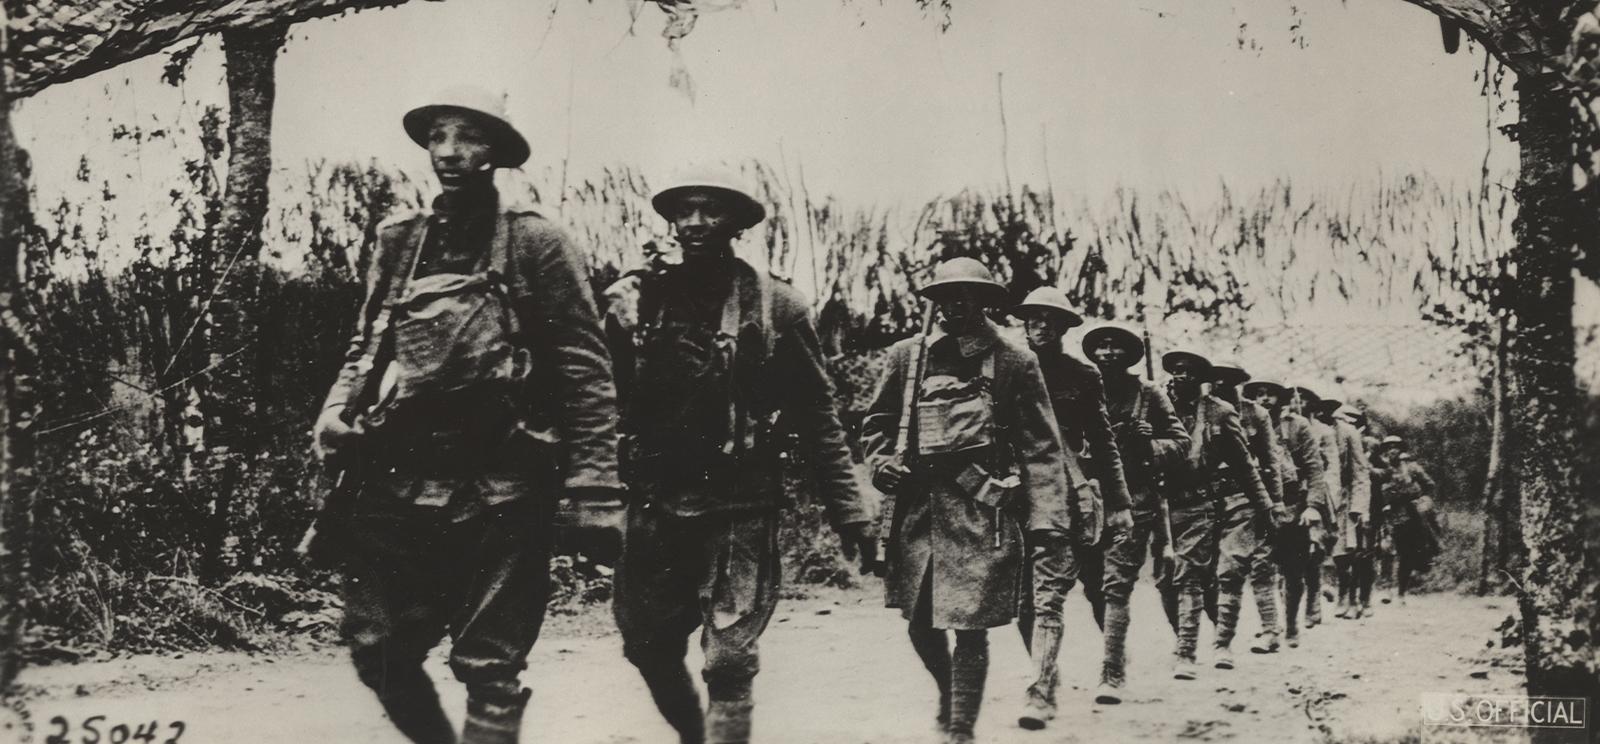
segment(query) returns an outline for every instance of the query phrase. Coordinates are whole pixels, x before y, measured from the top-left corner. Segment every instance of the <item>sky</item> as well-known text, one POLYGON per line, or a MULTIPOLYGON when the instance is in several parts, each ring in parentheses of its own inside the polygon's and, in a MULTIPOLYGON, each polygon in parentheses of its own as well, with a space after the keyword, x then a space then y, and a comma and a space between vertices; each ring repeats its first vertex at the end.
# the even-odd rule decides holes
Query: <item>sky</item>
MULTIPOLYGON (((760 158, 804 172, 809 189, 854 203, 901 204, 1011 180, 1095 199, 1117 187, 1175 189, 1202 199, 1224 182, 1242 189, 1281 178, 1334 191, 1384 174, 1427 172, 1447 181, 1474 183, 1487 148, 1500 169, 1514 166, 1515 146, 1485 128, 1515 120, 1514 108, 1493 112, 1474 78, 1485 62, 1477 49, 1446 55, 1433 16, 1400 0, 1348 0, 1293 12, 1282 0, 1186 2, 1179 0, 957 0, 948 32, 907 0, 747 0, 736 9, 704 15, 675 55, 660 36, 665 14, 647 3, 634 21, 622 0, 453 0, 424 2, 297 25, 279 61, 274 153, 281 168, 308 159, 376 159, 424 172, 426 160, 400 129, 400 115, 439 89, 466 81, 507 95, 510 114, 534 145, 529 169, 569 167, 575 174, 625 162, 660 180, 690 162, 760 158), (667 83, 678 64, 694 80, 694 98, 667 83), (1006 126, 1002 131, 999 100, 1002 76, 1006 126)), ((197 56, 181 89, 159 83, 161 56, 46 91, 21 105, 18 128, 37 156, 42 186, 75 170, 78 154, 104 146, 105 121, 171 116, 186 101, 220 100, 221 59, 212 43, 197 56)))

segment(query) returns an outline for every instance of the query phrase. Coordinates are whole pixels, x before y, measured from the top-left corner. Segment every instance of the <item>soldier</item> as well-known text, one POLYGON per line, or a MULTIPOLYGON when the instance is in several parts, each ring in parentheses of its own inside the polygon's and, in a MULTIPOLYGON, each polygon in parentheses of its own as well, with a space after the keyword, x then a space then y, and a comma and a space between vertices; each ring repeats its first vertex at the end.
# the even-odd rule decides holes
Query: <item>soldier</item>
POLYGON ((442 190, 429 211, 384 223, 368 268, 366 296, 346 358, 313 432, 318 453, 347 465, 339 490, 354 500, 321 526, 338 532, 346 616, 341 627, 361 681, 374 690, 393 723, 413 742, 446 743, 458 740, 422 663, 429 650, 446 634, 452 637, 450 668, 469 691, 462 742, 515 743, 529 693, 517 680, 541 626, 547 601, 552 509, 559 496, 610 497, 618 490, 613 376, 581 254, 563 231, 533 212, 505 210, 493 184, 494 169, 517 167, 527 159, 530 146, 508 121, 498 99, 478 89, 455 89, 404 115, 404 129, 427 152, 442 190))
POLYGON ((1366 456, 1361 445, 1360 434, 1344 413, 1342 403, 1325 399, 1322 407, 1323 421, 1334 428, 1339 463, 1337 471, 1342 511, 1334 513, 1335 521, 1331 526, 1337 530, 1332 554, 1339 579, 1340 610, 1336 616, 1344 619, 1359 619, 1364 613, 1364 603, 1359 591, 1362 579, 1367 573, 1366 517, 1370 509, 1370 481, 1366 456))
MULTIPOLYGON (((1012 312, 1023 320, 1028 343, 1038 359, 1065 446, 1070 478, 1075 481, 1068 507, 1073 524, 1079 527, 1064 545, 1029 545, 1024 585, 1034 588, 1019 610, 1019 627, 1036 663, 1038 675, 1028 691, 1028 709, 1018 724, 1030 730, 1042 729, 1055 713, 1056 660, 1062 639, 1062 606, 1076 579, 1080 578, 1096 622, 1109 637, 1125 638, 1128 622, 1126 600, 1108 607, 1102 590, 1106 543, 1116 544, 1132 526, 1128 492, 1120 453, 1109 424, 1101 375, 1095 367, 1066 353, 1061 336, 1084 321, 1059 289, 1046 287, 1035 289, 1012 312), (1085 494, 1099 494, 1104 505, 1081 503, 1085 494), (1091 479, 1098 487, 1084 488, 1084 479, 1091 479), (1101 512, 1105 515, 1103 535, 1100 524, 1101 512)), ((1115 703, 1121 675, 1107 676, 1103 667, 1101 698, 1115 703)))
MULTIPOLYGON (((1295 387, 1296 411, 1308 420, 1319 453, 1324 475, 1323 486, 1326 495, 1325 510, 1320 521, 1311 524, 1309 531, 1315 553, 1312 557, 1317 567, 1317 582, 1320 589, 1324 558, 1330 554, 1336 537, 1337 516, 1344 513, 1339 473, 1339 449, 1334 428, 1324 420, 1325 401, 1307 387, 1295 387)), ((1312 592, 1308 586, 1306 617, 1306 627, 1311 628, 1321 623, 1320 605, 1324 593, 1320 591, 1312 592)))
POLYGON ((1236 509, 1224 523, 1224 531, 1219 542, 1217 647, 1227 649, 1237 626, 1243 587, 1248 579, 1257 605, 1262 632, 1249 649, 1255 654, 1275 653, 1279 650, 1276 569, 1270 557, 1275 529, 1292 520, 1282 501, 1281 480, 1278 475, 1272 421, 1266 409, 1253 401, 1242 398, 1238 386, 1249 380, 1250 374, 1237 362, 1228 361, 1213 364, 1212 394, 1238 408, 1249 450, 1260 479, 1272 503, 1270 516, 1253 515, 1255 522, 1242 518, 1252 515, 1236 509))
POLYGON ((1395 435, 1384 438, 1377 452, 1377 458, 1384 464, 1385 474, 1382 490, 1387 513, 1384 518, 1392 530, 1397 562, 1396 589, 1402 605, 1407 592, 1414 588, 1417 574, 1425 571, 1439 549, 1438 529, 1435 523, 1432 505, 1435 484, 1406 448, 1405 440, 1395 435))
MULTIPOLYGON (((1189 432, 1192 441, 1179 475, 1180 480, 1170 496, 1174 553, 1176 560, 1174 584, 1179 596, 1179 622, 1175 679, 1192 680, 1196 675, 1196 647, 1203 600, 1204 575, 1213 570, 1229 579, 1228 590, 1236 576, 1241 587, 1245 571, 1242 562, 1266 536, 1264 528, 1274 516, 1273 504, 1252 461, 1238 411, 1232 405, 1202 390, 1202 384, 1214 377, 1210 360, 1190 351, 1172 351, 1163 355, 1163 367, 1171 376, 1169 387, 1177 414, 1189 432), (1219 556, 1215 515, 1220 515, 1223 546, 1219 556)), ((1238 604, 1235 599, 1230 609, 1219 600, 1214 660, 1218 669, 1232 669, 1231 640, 1238 604)))
POLYGON ((1298 516, 1296 523, 1280 526, 1275 535, 1274 556, 1284 580, 1285 594, 1285 642, 1291 649, 1299 646, 1298 620, 1303 596, 1308 606, 1308 625, 1313 607, 1318 607, 1321 578, 1321 546, 1312 536, 1312 526, 1322 524, 1327 507, 1326 478, 1320 445, 1310 422, 1290 408, 1291 391, 1274 382, 1255 381, 1245 384, 1245 394, 1257 400, 1267 409, 1283 445, 1285 466, 1281 472, 1294 477, 1285 479, 1284 504, 1289 513, 1298 516))
POLYGON ((630 338, 612 339, 619 350, 619 375, 629 379, 622 422, 624 474, 632 495, 616 577, 614 610, 627 658, 639 670, 660 712, 684 742, 744 743, 751 737, 752 681, 759 668, 758 643, 778 600, 780 566, 778 528, 784 497, 780 442, 796 436, 813 468, 819 494, 847 557, 871 564, 877 547, 858 490, 806 301, 795 290, 733 256, 732 241, 765 218, 765 210, 731 174, 709 171, 683 178, 653 195, 653 208, 671 223, 683 260, 649 275, 639 286, 638 327, 630 338), (685 661, 688 637, 701 627, 708 701, 704 714, 685 661))
POLYGON ((1136 333, 1115 324, 1106 324, 1087 331, 1082 342, 1085 355, 1099 368, 1112 429, 1116 435, 1131 498, 1132 526, 1122 537, 1114 536, 1105 553, 1104 592, 1108 618, 1100 684, 1095 702, 1112 705, 1121 701, 1126 669, 1126 620, 1132 589, 1143 565, 1148 544, 1162 539, 1169 528, 1165 500, 1166 472, 1185 457, 1191 441, 1165 393, 1155 384, 1129 371, 1147 351, 1136 333))
POLYGON ((939 692, 938 721, 948 743, 971 743, 988 669, 987 629, 1010 623, 1017 613, 1024 545, 1062 545, 1071 530, 1063 449, 1038 360, 1029 350, 1005 339, 982 311, 1007 302, 1006 289, 976 260, 958 257, 937 265, 932 281, 918 291, 938 306, 939 326, 930 333, 896 343, 863 423, 863 447, 876 487, 894 496, 885 582, 887 606, 901 609, 913 647, 934 679, 939 692), (955 632, 955 651, 948 649, 947 629, 955 632))

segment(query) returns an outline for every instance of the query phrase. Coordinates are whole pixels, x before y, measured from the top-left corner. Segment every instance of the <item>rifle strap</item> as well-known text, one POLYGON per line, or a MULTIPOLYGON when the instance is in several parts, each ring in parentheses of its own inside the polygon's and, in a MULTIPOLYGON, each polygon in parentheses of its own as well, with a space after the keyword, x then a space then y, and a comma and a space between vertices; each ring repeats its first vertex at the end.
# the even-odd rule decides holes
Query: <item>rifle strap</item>
POLYGON ((897 433, 896 451, 903 459, 907 456, 912 445, 912 431, 916 413, 916 406, 921 394, 925 367, 924 358, 927 352, 928 340, 927 334, 921 334, 918 339, 918 343, 912 347, 908 368, 909 376, 902 388, 902 401, 897 433))

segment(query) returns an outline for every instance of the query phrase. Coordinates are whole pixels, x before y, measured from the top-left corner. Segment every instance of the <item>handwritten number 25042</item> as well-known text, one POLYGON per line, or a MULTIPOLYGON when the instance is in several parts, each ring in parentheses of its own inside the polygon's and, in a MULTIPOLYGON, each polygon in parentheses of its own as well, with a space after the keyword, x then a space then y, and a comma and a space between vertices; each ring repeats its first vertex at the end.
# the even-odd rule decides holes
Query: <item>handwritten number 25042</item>
MULTIPOLYGON (((51 717, 50 724, 59 730, 45 739, 45 744, 128 744, 132 742, 141 742, 145 744, 156 744, 158 733, 164 733, 158 720, 132 727, 119 723, 102 733, 101 729, 106 717, 102 715, 85 719, 81 725, 83 736, 79 739, 71 739, 72 725, 64 716, 51 717)), ((172 721, 165 728, 171 731, 170 737, 160 741, 160 744, 177 744, 187 726, 181 721, 172 721)))

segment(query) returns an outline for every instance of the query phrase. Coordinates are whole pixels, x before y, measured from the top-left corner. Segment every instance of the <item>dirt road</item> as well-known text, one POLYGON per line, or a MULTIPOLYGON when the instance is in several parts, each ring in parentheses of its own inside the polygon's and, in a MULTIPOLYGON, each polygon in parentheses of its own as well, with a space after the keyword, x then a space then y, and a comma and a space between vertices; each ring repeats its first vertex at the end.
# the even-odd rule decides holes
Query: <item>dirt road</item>
MULTIPOLYGON (((1405 606, 1383 605, 1375 617, 1359 621, 1332 620, 1308 634, 1301 648, 1270 656, 1239 655, 1239 669, 1229 672, 1206 668, 1198 682, 1176 682, 1168 675, 1172 637, 1149 586, 1135 592, 1130 701, 1118 707, 1095 706, 1090 699, 1100 655, 1099 637, 1080 597, 1073 595, 1068 617, 1069 639, 1063 654, 1063 711, 1054 729, 1024 733, 1015 726, 1028 676, 1027 661, 1014 627, 991 632, 992 668, 978 740, 999 743, 1174 741, 1316 742, 1331 734, 1342 740, 1389 740, 1417 730, 1419 696, 1425 692, 1518 693, 1523 685, 1516 652, 1486 649, 1511 602, 1434 594, 1405 606)), ((184 724, 179 740, 187 744, 335 742, 401 744, 338 651, 275 658, 230 654, 149 657, 27 670, 24 705, 38 743, 62 728, 50 719, 59 715, 72 726, 70 742, 91 742, 83 722, 97 715, 98 742, 165 742, 184 724), (126 723, 129 735, 154 720, 156 737, 119 739, 112 727, 126 723)), ((875 591, 832 591, 783 603, 763 644, 763 670, 756 687, 758 741, 803 744, 932 742, 933 688, 907 643, 898 614, 879 608, 875 591)), ((579 622, 557 621, 535 649, 526 680, 535 691, 522 741, 607 744, 675 742, 610 632, 578 632, 579 622)), ((454 717, 464 708, 464 695, 437 654, 429 663, 454 717)), ((599 610, 582 622, 609 630, 609 615, 599 610)), ((1247 609, 1242 641, 1254 632, 1254 612, 1247 609)), ((23 740, 20 727, 0 734, 23 740)))

